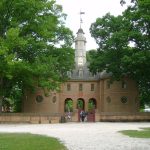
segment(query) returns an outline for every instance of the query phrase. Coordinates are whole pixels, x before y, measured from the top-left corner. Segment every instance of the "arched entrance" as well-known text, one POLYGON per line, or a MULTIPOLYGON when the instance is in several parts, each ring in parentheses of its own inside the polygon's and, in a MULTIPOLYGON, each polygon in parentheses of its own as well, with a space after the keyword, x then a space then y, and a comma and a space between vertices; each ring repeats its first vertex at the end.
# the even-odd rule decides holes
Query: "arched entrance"
POLYGON ((90 100, 89 98, 88 105, 88 112, 87 121, 90 122, 95 122, 95 109, 97 108, 97 104, 96 99, 92 98, 90 100))
POLYGON ((70 98, 66 98, 64 104, 65 120, 66 121, 68 121, 66 122, 71 121, 73 109, 73 100, 70 98))
POLYGON ((73 100, 71 98, 67 98, 66 100, 65 98, 64 108, 64 112, 73 112, 73 100))
POLYGON ((90 98, 88 102, 88 110, 92 110, 97 108, 97 103, 95 98, 90 98))
POLYGON ((77 100, 77 104, 78 114, 78 121, 80 121, 80 113, 83 109, 84 112, 85 107, 85 103, 84 99, 80 98, 77 100))

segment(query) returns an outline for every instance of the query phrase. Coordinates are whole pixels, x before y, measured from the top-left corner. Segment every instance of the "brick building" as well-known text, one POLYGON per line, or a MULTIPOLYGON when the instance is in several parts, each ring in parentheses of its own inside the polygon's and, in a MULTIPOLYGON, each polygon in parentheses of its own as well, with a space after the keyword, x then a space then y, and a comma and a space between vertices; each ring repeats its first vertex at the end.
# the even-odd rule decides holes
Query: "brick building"
POLYGON ((28 96, 24 99, 23 110, 24 112, 37 113, 42 113, 59 114, 63 115, 66 111, 71 111, 75 121, 79 121, 79 113, 81 109, 88 112, 92 114, 91 116, 95 117, 95 114, 106 113, 133 113, 138 112, 139 109, 138 90, 135 82, 129 78, 125 78, 121 81, 115 81, 112 83, 110 83, 110 75, 104 71, 94 76, 90 73, 87 66, 88 64, 86 61, 86 39, 83 30, 80 28, 77 33, 77 37, 75 39, 75 69, 69 72, 68 71, 69 80, 61 85, 61 89, 60 92, 49 92, 46 97, 41 89, 37 90, 36 94, 28 93, 28 96), (72 102, 70 103, 71 107, 67 108, 66 109, 68 101, 72 102))

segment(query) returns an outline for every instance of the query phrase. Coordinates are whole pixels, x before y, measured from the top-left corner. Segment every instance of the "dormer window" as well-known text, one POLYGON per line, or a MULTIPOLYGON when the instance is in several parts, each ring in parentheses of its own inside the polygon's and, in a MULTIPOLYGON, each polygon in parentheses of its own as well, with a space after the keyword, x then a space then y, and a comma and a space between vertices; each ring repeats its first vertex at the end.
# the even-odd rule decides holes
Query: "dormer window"
POLYGON ((125 89, 127 88, 127 84, 124 80, 122 83, 122 88, 125 89))
POLYGON ((67 91, 70 91, 71 89, 71 85, 69 84, 67 84, 67 91))

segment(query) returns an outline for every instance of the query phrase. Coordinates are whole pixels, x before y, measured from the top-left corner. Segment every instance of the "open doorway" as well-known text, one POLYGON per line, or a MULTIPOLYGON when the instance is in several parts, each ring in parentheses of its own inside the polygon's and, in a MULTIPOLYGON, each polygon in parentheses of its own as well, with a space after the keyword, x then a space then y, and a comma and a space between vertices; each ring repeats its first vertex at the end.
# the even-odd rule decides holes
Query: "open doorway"
POLYGON ((88 105, 88 110, 87 121, 90 122, 95 122, 95 110, 97 107, 96 99, 92 98, 90 100, 89 98, 88 105))
POLYGON ((84 99, 80 98, 77 100, 77 104, 78 114, 78 120, 79 122, 81 118, 80 117, 81 110, 82 111, 86 110, 85 109, 85 103, 84 99))

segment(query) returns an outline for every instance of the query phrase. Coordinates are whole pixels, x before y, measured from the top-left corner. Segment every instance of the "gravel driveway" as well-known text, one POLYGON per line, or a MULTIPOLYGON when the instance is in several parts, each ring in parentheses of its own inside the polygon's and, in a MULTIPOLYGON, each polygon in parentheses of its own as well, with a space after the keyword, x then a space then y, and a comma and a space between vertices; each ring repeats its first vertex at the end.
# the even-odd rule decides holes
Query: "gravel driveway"
POLYGON ((141 127, 150 127, 150 123, 108 123, 100 122, 98 123, 76 123, 54 124, 10 124, 0 124, 0 132, 28 132, 36 134, 41 134, 50 136, 58 138, 67 146, 69 150, 150 150, 150 139, 146 139, 132 138, 125 136, 120 133, 116 132, 122 130, 133 129, 135 130, 140 128, 141 127))

